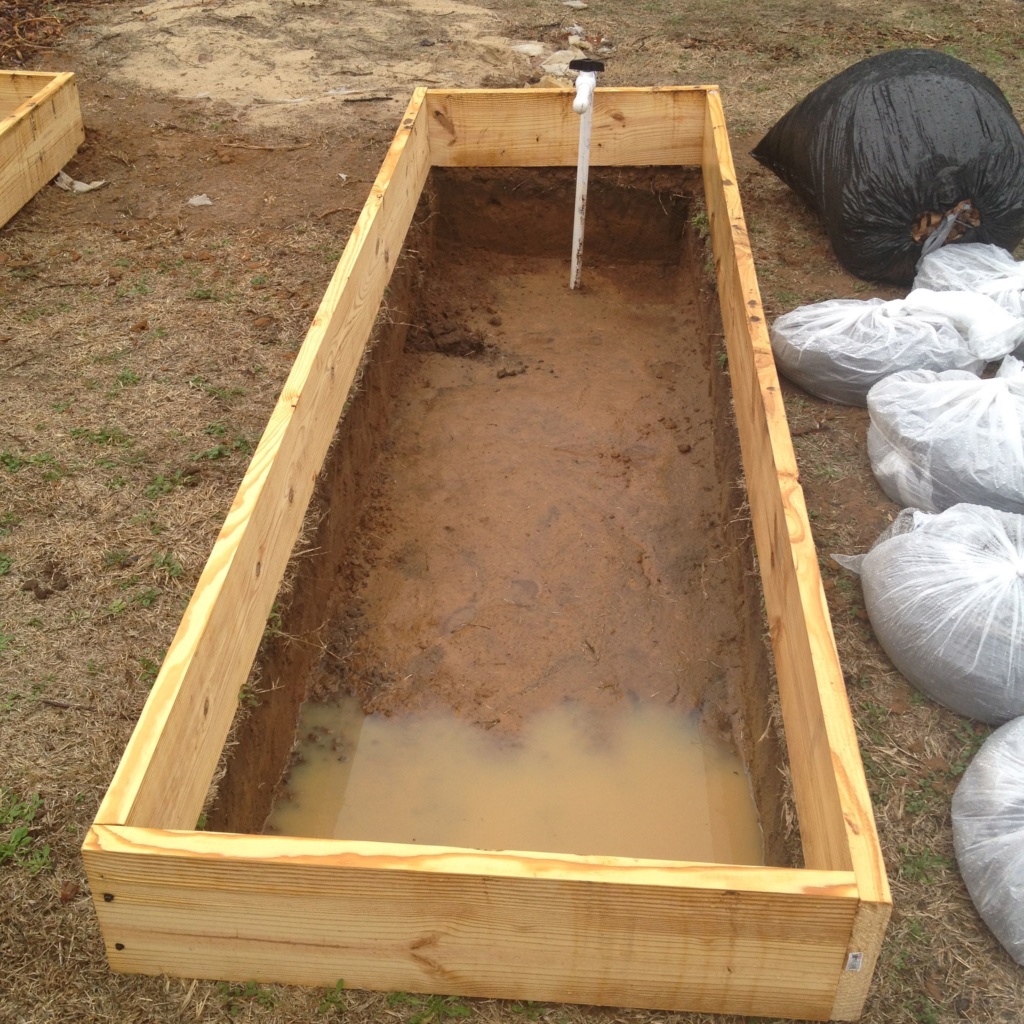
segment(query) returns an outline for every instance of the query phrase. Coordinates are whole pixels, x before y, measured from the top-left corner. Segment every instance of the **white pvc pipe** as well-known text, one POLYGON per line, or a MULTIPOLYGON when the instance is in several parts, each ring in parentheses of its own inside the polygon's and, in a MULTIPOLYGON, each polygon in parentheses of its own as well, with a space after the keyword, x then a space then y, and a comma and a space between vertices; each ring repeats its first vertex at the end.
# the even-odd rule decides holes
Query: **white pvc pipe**
POLYGON ((592 104, 593 96, 596 86, 596 71, 582 71, 577 74, 576 85, 576 94, 573 105, 574 111, 578 114, 584 114, 592 104))
POLYGON ((577 74, 576 85, 576 95, 573 105, 574 112, 581 114, 579 141, 574 223, 570 279, 570 289, 577 289, 580 283, 583 241, 589 170, 593 99, 597 78, 596 72, 582 71, 577 74))

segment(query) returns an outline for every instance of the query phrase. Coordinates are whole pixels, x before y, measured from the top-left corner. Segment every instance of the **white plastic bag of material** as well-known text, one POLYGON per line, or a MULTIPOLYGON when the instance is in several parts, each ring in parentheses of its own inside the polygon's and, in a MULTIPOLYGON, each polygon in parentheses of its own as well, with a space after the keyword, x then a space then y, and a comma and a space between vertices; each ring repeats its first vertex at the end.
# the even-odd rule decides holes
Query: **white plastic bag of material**
POLYGON ((865 405, 868 390, 885 376, 906 369, 960 369, 979 375, 987 362, 1001 359, 1024 341, 1024 319, 1015 318, 986 296, 969 292, 939 292, 917 289, 904 300, 836 299, 800 307, 776 319, 770 331, 774 357, 782 373, 807 391, 823 398, 848 405, 865 405))
POLYGON ((1010 314, 1024 319, 1024 263, 1016 262, 1010 253, 995 244, 964 243, 944 246, 923 257, 917 267, 914 287, 942 291, 952 290, 978 292, 991 298, 1010 314))
POLYGON ((970 290, 939 291, 915 287, 904 301, 907 316, 947 316, 963 337, 969 349, 977 356, 987 361, 1001 360, 1024 342, 1024 319, 1005 310, 992 297, 970 290))
POLYGON ((994 378, 982 379, 963 371, 912 370, 894 374, 877 383, 868 394, 869 415, 868 451, 873 473, 887 495, 899 504, 937 512, 960 502, 969 502, 1013 512, 1024 512, 1024 363, 1009 355, 994 378))
POLYGON ((988 738, 965 772, 952 799, 952 817, 954 848, 960 872, 979 914, 1006 950, 1018 964, 1024 965, 1024 718, 1018 718, 999 729, 988 738))
POLYGON ((962 503, 936 515, 906 508, 864 556, 836 556, 836 561, 860 574, 866 609, 876 637, 896 667, 920 691, 958 713, 996 726, 1024 714, 1024 516, 962 503))

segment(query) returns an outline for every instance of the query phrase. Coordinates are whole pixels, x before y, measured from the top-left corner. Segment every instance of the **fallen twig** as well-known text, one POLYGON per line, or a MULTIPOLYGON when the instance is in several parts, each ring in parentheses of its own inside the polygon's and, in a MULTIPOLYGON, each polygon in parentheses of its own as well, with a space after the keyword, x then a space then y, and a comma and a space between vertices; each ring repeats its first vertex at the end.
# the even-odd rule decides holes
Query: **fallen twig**
POLYGON ((339 206, 334 208, 329 209, 318 215, 318 219, 323 219, 337 212, 351 212, 358 213, 362 211, 357 208, 349 206, 339 206))
POLYGON ((798 437, 827 430, 829 429, 829 423, 825 421, 817 422, 814 426, 793 430, 791 432, 791 437, 798 437))
POLYGON ((309 141, 301 144, 283 145, 262 145, 243 143, 221 143, 219 145, 225 148, 237 148, 262 151, 292 151, 307 148, 313 143, 309 141))
POLYGON ((56 13, 41 13, 44 8, 51 6, 40 0, 25 0, 17 4, 0 4, 0 65, 23 64, 27 57, 22 51, 46 52, 51 51, 68 26, 84 19, 88 16, 79 9, 98 5, 98 0, 79 0, 77 4, 61 3, 53 5, 56 13))
POLYGON ((39 698, 39 703, 56 708, 63 709, 70 709, 91 712, 95 712, 98 710, 95 706, 91 706, 75 703, 43 698, 39 698))
POLYGON ((43 282, 36 285, 37 289, 54 288, 98 287, 103 281, 95 280, 93 281, 50 282, 43 282))
POLYGON ((18 368, 30 362, 32 358, 34 358, 35 353, 31 353, 28 355, 21 359, 10 364, 4 368, 3 372, 7 373, 14 369, 18 368))

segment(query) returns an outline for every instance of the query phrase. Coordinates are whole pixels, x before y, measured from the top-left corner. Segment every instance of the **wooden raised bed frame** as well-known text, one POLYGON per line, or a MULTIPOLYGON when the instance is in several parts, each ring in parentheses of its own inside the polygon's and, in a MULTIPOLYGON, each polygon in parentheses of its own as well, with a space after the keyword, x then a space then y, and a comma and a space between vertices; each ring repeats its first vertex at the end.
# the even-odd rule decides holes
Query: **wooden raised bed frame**
POLYGON ((0 71, 0 228, 67 163, 85 138, 76 83, 72 73, 20 72, 0 71))
POLYGON ((260 442, 82 851, 110 964, 117 971, 210 978, 365 988, 817 1019, 855 1019, 861 1014, 890 911, 890 896, 758 291, 718 89, 703 86, 597 90, 591 158, 595 165, 698 165, 702 170, 741 449, 784 716, 805 868, 774 868, 216 833, 194 830, 300 525, 431 166, 567 166, 576 162, 578 123, 566 90, 416 90, 260 442))

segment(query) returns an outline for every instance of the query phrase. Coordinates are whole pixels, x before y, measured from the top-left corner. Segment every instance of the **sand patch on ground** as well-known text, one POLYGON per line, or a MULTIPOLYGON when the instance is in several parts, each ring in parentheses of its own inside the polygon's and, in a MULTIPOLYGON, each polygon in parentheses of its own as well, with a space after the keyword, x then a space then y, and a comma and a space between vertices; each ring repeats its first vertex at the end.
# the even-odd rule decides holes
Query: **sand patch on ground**
POLYGON ((372 3, 350 0, 282 4, 266 0, 218 0, 183 4, 178 0, 159 0, 139 7, 112 9, 94 29, 103 50, 102 69, 117 84, 154 90, 182 99, 220 101, 231 105, 240 121, 268 127, 294 122, 297 108, 317 121, 344 119, 344 110, 365 104, 404 106, 413 89, 419 85, 475 87, 495 79, 530 75, 532 58, 511 49, 515 41, 503 37, 499 13, 458 0, 388 0, 372 3))

